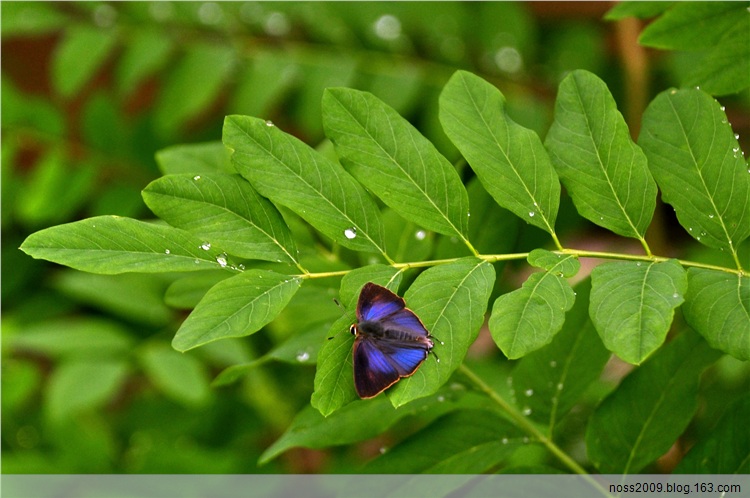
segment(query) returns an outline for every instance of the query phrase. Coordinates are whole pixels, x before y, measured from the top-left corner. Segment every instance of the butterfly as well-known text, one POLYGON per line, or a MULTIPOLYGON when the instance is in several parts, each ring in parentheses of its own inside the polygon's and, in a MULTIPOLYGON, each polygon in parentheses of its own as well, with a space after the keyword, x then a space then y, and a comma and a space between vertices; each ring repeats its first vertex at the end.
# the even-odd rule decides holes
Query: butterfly
POLYGON ((417 316, 409 309, 405 307, 405 300, 384 287, 370 282, 362 288, 356 309, 357 323, 351 325, 350 331, 355 337, 353 349, 353 360, 355 388, 360 398, 371 398, 377 395, 404 377, 411 376, 428 356, 434 345, 430 334, 417 316))

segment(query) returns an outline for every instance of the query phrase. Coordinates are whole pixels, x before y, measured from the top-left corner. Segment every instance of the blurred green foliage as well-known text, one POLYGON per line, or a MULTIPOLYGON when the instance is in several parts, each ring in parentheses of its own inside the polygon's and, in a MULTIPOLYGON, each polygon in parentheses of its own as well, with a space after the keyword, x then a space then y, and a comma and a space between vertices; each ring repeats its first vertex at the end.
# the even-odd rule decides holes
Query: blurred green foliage
MULTIPOLYGON (((319 417, 310 408, 316 350, 294 358, 277 347, 286 337, 303 332, 323 336, 340 313, 332 301, 339 282, 310 282, 325 288, 324 293, 302 289, 279 319, 251 338, 224 340, 182 355, 169 345, 186 312, 221 275, 202 274, 176 288, 173 275, 91 275, 31 259, 16 249, 28 234, 45 227, 101 214, 148 218, 140 191, 161 172, 196 171, 188 162, 227 160, 219 140, 224 115, 242 114, 267 118, 311 145, 323 140, 320 105, 324 87, 345 86, 370 91, 410 120, 452 161, 460 157, 443 133, 437 114, 437 95, 456 68, 477 72, 504 91, 512 119, 544 136, 550 124, 555 87, 568 70, 584 68, 604 78, 621 108, 630 106, 624 68, 628 64, 613 24, 601 20, 607 7, 510 3, 306 2, 2 2, 2 472, 7 473, 120 473, 397 472, 400 453, 380 464, 370 462, 384 448, 406 438, 406 446, 429 444, 417 430, 432 424, 466 427, 472 412, 454 414, 409 412, 367 442, 317 451, 296 449, 258 465, 259 458, 295 420, 319 417), (211 384, 219 371, 240 364, 241 382, 222 387, 211 384)), ((722 414, 725 401, 748 389, 748 365, 725 357, 710 373, 704 391, 717 401, 691 424, 689 437, 695 438, 722 414)), ((679 54, 661 53, 653 57, 653 87, 658 90, 694 77, 679 54)), ((581 419, 613 386, 606 378, 592 386, 584 404, 562 427, 571 434, 562 438, 570 449, 582 445, 581 419)), ((557 229, 571 234, 589 230, 564 198, 557 229)), ((473 356, 477 372, 494 363, 507 373, 513 364, 478 347, 473 356)), ((539 246, 544 234, 525 225, 512 252, 539 246)), ((527 465, 545 462, 516 444, 496 451, 520 451, 511 462, 527 465)), ((320 243, 291 217, 287 218, 299 245, 320 243)), ((728 98, 738 116, 748 112, 748 90, 728 98)), ((481 401, 448 392, 462 408, 483 408, 481 401)), ((338 269, 334 254, 330 260, 307 265, 311 269, 338 269)), ((451 246, 444 238, 434 253, 450 257, 451 246)), ((424 257, 419 246, 403 248, 417 259, 424 257)), ((748 130, 750 122, 737 118, 735 130, 748 130)))

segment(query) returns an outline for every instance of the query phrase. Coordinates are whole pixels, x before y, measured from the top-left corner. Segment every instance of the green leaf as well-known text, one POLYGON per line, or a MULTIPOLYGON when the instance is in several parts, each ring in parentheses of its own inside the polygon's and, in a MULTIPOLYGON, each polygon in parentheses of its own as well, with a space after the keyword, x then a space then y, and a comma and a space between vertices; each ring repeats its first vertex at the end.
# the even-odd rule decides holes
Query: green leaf
POLYGON ((189 316, 183 323, 173 339, 172 346, 179 351, 185 351, 220 339, 232 337, 243 337, 254 333, 270 322, 284 309, 301 285, 301 279, 265 270, 248 270, 218 283, 211 288, 189 316))
POLYGON ((104 311, 125 319, 132 323, 140 324, 152 327, 164 327, 173 322, 174 314, 164 303, 165 280, 163 275, 130 273, 117 275, 100 275, 71 270, 60 271, 53 281, 53 286, 59 293, 87 306, 104 311))
POLYGON ((352 354, 353 338, 347 329, 357 320, 355 312, 360 290, 368 282, 373 282, 397 292, 403 274, 391 266, 381 265, 372 265, 350 271, 342 278, 340 294, 341 302, 347 312, 331 326, 328 336, 333 338, 326 341, 320 349, 311 404, 325 417, 357 398, 354 387, 352 354))
POLYGON ((7 38, 25 36, 41 36, 65 27, 69 21, 67 17, 59 11, 59 5, 39 2, 10 2, 3 6, 2 25, 2 38, 7 38))
POLYGON ((662 192, 662 199, 673 206, 680 223, 695 239, 712 248, 727 249, 734 254, 738 246, 750 233, 750 175, 736 138, 719 103, 702 91, 695 89, 662 91, 651 103, 644 114, 639 143, 648 157, 650 168, 662 192))
POLYGON ((747 429, 747 422, 750 418, 750 396, 746 395, 728 406, 711 433, 696 443, 675 469, 675 473, 682 474, 750 474, 750 433, 747 429))
POLYGON ((366 468, 367 472, 383 474, 424 473, 479 474, 491 469, 501 461, 512 455, 524 443, 521 432, 507 420, 494 412, 483 410, 463 410, 442 417, 429 426, 410 437, 368 464, 366 468))
POLYGON ((434 351, 440 362, 428 358, 413 375, 400 381, 389 393, 389 398, 396 408, 415 399, 433 394, 443 385, 463 362, 469 347, 476 339, 485 316, 487 305, 495 280, 495 270, 488 262, 470 257, 430 268, 419 275, 404 296, 407 306, 419 317, 426 328, 435 338, 434 351))
POLYGON ((83 25, 76 25, 65 30, 64 38, 58 46, 53 57, 52 68, 52 79, 58 93, 65 98, 69 98, 77 94, 103 64, 114 48, 118 38, 117 31, 112 29, 105 30, 83 25))
POLYGON ((637 1, 623 1, 618 3, 604 15, 604 19, 608 21, 616 21, 630 17, 634 17, 640 19, 645 19, 653 17, 660 14, 676 3, 672 1, 653 1, 645 2, 637 1))
POLYGON ((226 45, 198 42, 185 45, 186 52, 175 68, 169 72, 161 94, 156 106, 154 119, 156 128, 167 136, 179 131, 191 119, 196 117, 215 100, 229 76, 235 63, 234 49, 226 45))
POLYGON ((750 277, 691 267, 688 271, 688 288, 683 313, 688 324, 703 336, 711 346, 742 360, 750 360, 750 277))
POLYGON ((479 77, 464 71, 457 71, 446 85, 440 97, 440 120, 446 133, 463 155, 476 173, 485 188, 499 204, 527 222, 553 235, 560 197, 560 184, 545 149, 536 133, 517 124, 508 117, 505 111, 505 98, 499 90, 479 77))
POLYGON ((639 364, 657 349, 663 343, 672 324, 675 309, 683 303, 688 286, 686 272, 675 259, 660 263, 612 262, 599 265, 592 271, 592 290, 590 304, 590 314, 593 322, 606 347, 622 359, 633 364, 639 364))
POLYGON ((644 29, 639 38, 639 43, 646 46, 664 49, 679 50, 693 50, 712 47, 718 43, 728 31, 747 17, 747 2, 695 2, 685 3, 677 2, 662 15, 651 23, 644 29))
POLYGON ((333 143, 344 166, 364 185, 384 202, 406 219, 439 233, 456 236, 465 240, 468 234, 468 220, 469 206, 467 193, 455 169, 420 132, 390 107, 369 93, 345 88, 330 88, 325 91, 323 99, 323 115, 326 134, 333 143))
POLYGON ((217 141, 203 143, 176 145, 159 150, 156 154, 156 160, 162 173, 166 175, 170 174, 189 173, 198 174, 215 172, 236 173, 230 159, 230 153, 223 143, 217 141))
POLYGON ((723 33, 722 39, 712 48, 706 52, 700 64, 694 65, 685 83, 690 86, 699 86, 705 91, 714 95, 724 95, 737 93, 750 87, 750 73, 745 70, 750 64, 750 16, 744 13, 736 17, 737 23, 730 29, 723 33))
POLYGON ((654 212, 656 200, 656 184, 648 170, 646 158, 642 151, 631 139, 627 125, 605 83, 601 79, 586 71, 578 70, 572 72, 561 82, 555 106, 555 119, 545 140, 545 146, 549 152, 554 166, 580 214, 594 223, 623 236, 643 239, 654 212))
POLYGON ((702 370, 719 358, 720 354, 712 349, 697 335, 688 330, 682 333, 624 379, 615 391, 602 402, 591 417, 586 434, 587 453, 592 462, 600 472, 610 474, 626 474, 637 473, 654 460, 668 451, 687 426, 697 409, 699 380, 702 370))
POLYGON ((12 335, 4 345, 15 350, 34 352, 53 357, 84 357, 100 359, 109 355, 126 355, 134 342, 127 329, 115 322, 98 318, 82 318, 74 319, 67 318, 43 321, 24 327, 23 333, 12 335))
POLYGON ((433 417, 479 402, 470 394, 446 390, 438 396, 421 400, 397 410, 383 397, 365 400, 359 400, 349 404, 330 416, 326 417, 308 405, 300 411, 286 432, 265 451, 259 460, 261 464, 266 463, 292 447, 321 448, 347 444, 372 438, 383 432, 405 417, 426 413, 433 417))
MULTIPOLYGON (((538 272, 531 275, 520 289, 502 295, 495 301, 489 323, 489 328, 493 338, 505 355, 510 359, 517 359, 549 343, 561 328, 565 320, 565 314, 574 304, 575 294, 566 280, 561 276, 576 266, 569 261, 573 256, 565 256, 545 272, 538 272)), ((533 258, 530 254, 530 260, 537 260, 537 252, 533 258)))
POLYGON ((299 75, 299 68, 294 59, 285 49, 268 51, 263 47, 256 47, 251 61, 242 71, 233 96, 230 108, 240 110, 247 115, 256 116, 268 115, 276 105, 280 103, 285 94, 289 92, 299 75))
POLYGON ((146 28, 132 30, 127 44, 124 48, 124 52, 118 63, 115 74, 118 91, 120 95, 130 95, 143 80, 157 71, 168 61, 169 56, 173 49, 172 39, 164 30, 146 28))
POLYGON ((160 343, 150 343, 139 352, 139 357, 148 378, 154 385, 166 395, 174 400, 189 406, 200 406, 209 401, 210 393, 208 379, 203 363, 194 357, 176 352, 166 344, 160 343))
POLYGON ((238 175, 231 175, 220 173, 210 173, 199 175, 185 174, 164 176, 150 183, 143 191, 143 198, 149 208, 158 216, 173 226, 192 232, 221 247, 230 253, 243 258, 282 262, 296 263, 297 251, 290 232, 279 212, 269 201, 257 194, 247 181, 238 175))
POLYGON ((547 346, 523 357, 514 367, 511 377, 518 404, 524 408, 524 413, 530 410, 529 417, 547 425, 551 436, 558 423, 580 399, 588 387, 600 377, 602 370, 610 357, 609 351, 604 347, 589 318, 588 304, 592 284, 588 279, 575 286, 576 301, 567 315, 562 329, 547 346))
POLYGON ((385 254, 383 226, 377 206, 361 185, 339 165, 329 160, 297 139, 277 129, 274 125, 259 119, 245 116, 230 116, 225 119, 223 143, 233 151, 232 160, 237 170, 247 179, 260 194, 277 204, 288 207, 324 234, 343 246, 355 250, 385 254))
POLYGON ((576 275, 580 269, 580 261, 575 257, 567 255, 558 254, 542 249, 534 249, 529 254, 527 258, 528 263, 533 266, 551 272, 556 272, 557 274, 566 278, 570 278, 576 275))
POLYGON ((46 410, 50 418, 57 420, 69 417, 75 413, 100 406, 115 395, 122 385, 130 367, 125 362, 111 360, 99 359, 95 361, 77 360, 64 362, 55 369, 50 378, 45 393, 46 410))
POLYGON ((179 229, 116 216, 100 216, 52 227, 33 233, 23 242, 20 249, 36 259, 43 259, 84 271, 103 274, 114 274, 128 272, 138 272, 145 273, 215 269, 227 266, 226 256, 219 249, 205 245, 205 241, 179 229))

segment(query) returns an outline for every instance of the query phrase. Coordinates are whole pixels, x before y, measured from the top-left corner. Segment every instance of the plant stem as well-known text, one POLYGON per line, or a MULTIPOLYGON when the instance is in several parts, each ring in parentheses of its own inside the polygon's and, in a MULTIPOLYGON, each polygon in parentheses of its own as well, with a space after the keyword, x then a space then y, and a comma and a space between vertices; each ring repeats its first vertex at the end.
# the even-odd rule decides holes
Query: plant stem
POLYGON ((567 467, 575 473, 583 476, 593 487, 602 492, 603 496, 609 496, 609 493, 594 479, 589 475, 587 471, 555 444, 548 436, 543 433, 513 406, 504 399, 463 363, 458 370, 465 376, 481 391, 500 406, 507 415, 525 432, 540 442, 567 467))

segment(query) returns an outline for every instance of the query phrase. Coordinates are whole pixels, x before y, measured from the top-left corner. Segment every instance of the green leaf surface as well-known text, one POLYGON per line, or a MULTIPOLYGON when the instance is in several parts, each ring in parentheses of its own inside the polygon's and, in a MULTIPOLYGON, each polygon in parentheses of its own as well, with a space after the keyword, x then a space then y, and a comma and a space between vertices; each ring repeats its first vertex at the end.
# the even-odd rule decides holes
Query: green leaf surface
POLYGON ((320 349, 311 404, 326 417, 358 397, 354 388, 352 350, 354 338, 348 333, 348 329, 356 320, 356 306, 361 288, 369 281, 387 287, 395 293, 398 289, 403 274, 391 266, 381 265, 372 265, 350 271, 342 278, 340 294, 341 303, 347 311, 331 326, 328 336, 333 338, 324 342, 320 349))
POLYGON ((738 246, 750 233, 750 174, 736 138, 719 103, 707 94, 696 89, 662 91, 651 103, 644 114, 639 143, 648 157, 650 168, 662 192, 662 199, 673 206, 680 224, 697 240, 710 247, 729 250, 733 255, 738 246))
POLYGON ((236 172, 231 162, 229 150, 219 141, 202 143, 175 145, 159 150, 156 154, 156 160, 163 175, 186 173, 196 174, 217 172, 232 173, 236 172))
POLYGON ((528 263, 533 266, 550 272, 554 272, 563 277, 570 278, 576 275, 580 269, 580 261, 575 257, 568 255, 557 254, 543 249, 534 249, 529 254, 527 258, 528 263))
POLYGON ((483 410, 465 410, 445 415, 429 426, 403 441, 367 465, 367 472, 384 474, 421 473, 479 474, 487 471, 517 450, 523 443, 522 433, 506 419, 492 412, 483 410))
POLYGON ((100 359, 110 355, 126 355, 134 341, 127 329, 116 322, 99 318, 86 318, 72 319, 66 318, 38 322, 25 327, 22 333, 11 336, 2 346, 22 351, 27 351, 54 357, 83 357, 100 359))
POLYGON ((160 343, 150 343, 139 352, 139 359, 148 378, 155 386, 166 395, 176 401, 188 406, 202 406, 209 400, 210 394, 208 378, 204 365, 194 357, 176 352, 166 344, 160 343))
POLYGON ((179 351, 185 351, 224 338, 246 336, 256 332, 275 318, 289 302, 301 285, 301 279, 265 270, 248 270, 218 283, 211 288, 178 330, 172 342, 172 346, 179 351))
POLYGON ((164 304, 165 279, 163 275, 153 274, 131 273, 115 275, 101 275, 66 269, 58 273, 52 282, 55 290, 77 302, 89 307, 103 311, 125 319, 132 323, 152 327, 164 327, 173 322, 175 313, 164 304))
POLYGON ((680 474, 742 474, 746 475, 750 473, 750 433, 747 429, 747 422, 750 418, 750 396, 746 395, 728 406, 713 430, 704 438, 698 441, 681 461, 674 472, 680 474))
POLYGON ((118 62, 115 73, 117 88, 120 95, 130 95, 143 80, 157 71, 166 63, 174 47, 171 39, 166 32, 158 29, 145 28, 131 31, 129 40, 124 48, 124 52, 118 62))
POLYGON ((378 208, 364 188, 339 165, 329 160, 299 140, 277 129, 274 125, 260 119, 244 116, 230 116, 225 119, 223 138, 225 145, 233 151, 232 160, 237 170, 247 179, 260 194, 274 202, 289 208, 337 243, 352 250, 385 253, 383 226, 378 208))
POLYGON ((260 463, 266 463, 292 447, 321 448, 347 444, 372 438, 383 432, 405 417, 426 414, 430 417, 437 417, 447 412, 484 402, 481 398, 459 391, 451 391, 447 387, 440 395, 418 401, 406 407, 396 409, 383 397, 356 401, 339 410, 331 416, 325 417, 311 406, 307 406, 301 410, 285 433, 267 449, 260 458, 260 463))
POLYGON ((403 217, 433 231, 465 239, 468 234, 468 220, 469 206, 467 193, 455 169, 420 132, 390 107, 369 93, 345 88, 328 88, 324 94, 323 101, 324 126, 328 137, 333 143, 343 164, 360 182, 403 217))
POLYGON ((662 49, 681 50, 693 50, 709 48, 719 43, 726 33, 747 17, 747 2, 719 2, 677 2, 662 15, 651 23, 644 29, 639 38, 639 43, 643 45, 662 49))
POLYGON ((701 334, 712 347, 719 349, 741 360, 750 360, 750 277, 691 267, 688 271, 688 290, 683 308, 683 314, 688 324, 701 334))
POLYGON ((711 349, 698 335, 687 330, 661 349, 639 368, 627 376, 613 393, 600 404, 590 419, 586 436, 587 453, 592 462, 600 472, 610 474, 626 474, 637 473, 660 456, 667 452, 687 426, 697 409, 699 380, 702 370, 719 358, 720 353, 711 349))
POLYGON ((52 80, 57 91, 63 98, 70 98, 80 91, 85 84, 90 80, 105 61, 114 48, 118 38, 117 31, 112 29, 105 30, 83 25, 76 25, 66 29, 63 39, 57 47, 53 56, 52 67, 52 80))
POLYGON ((446 133, 466 159, 479 178, 485 188, 499 204, 527 222, 552 234, 558 210, 560 191, 559 179, 537 134, 517 124, 506 115, 505 97, 499 90, 479 77, 464 71, 457 71, 446 85, 440 97, 440 121, 446 133))
POLYGON ((57 5, 40 2, 10 2, 4 5, 2 15, 2 38, 7 38, 23 36, 39 36, 63 28, 69 22, 66 16, 59 11, 57 5))
POLYGON ((599 378, 604 367, 611 355, 603 345, 590 320, 588 306, 592 283, 588 279, 575 286, 576 301, 567 315, 562 329, 547 346, 520 359, 512 371, 512 386, 516 394, 517 403, 529 417, 548 426, 548 434, 552 434, 558 423, 580 399, 588 387, 599 378))
POLYGON ((750 64, 750 16, 745 15, 740 19, 742 23, 725 33, 720 43, 706 53, 701 64, 694 66, 686 81, 687 86, 699 86, 705 91, 714 95, 726 95, 738 93, 750 87, 750 72, 745 70, 750 64))
POLYGON ((198 115, 214 102, 230 74, 235 63, 235 51, 231 46, 201 42, 193 43, 188 42, 184 47, 185 52, 176 67, 169 72, 156 106, 154 118, 156 129, 168 136, 175 133, 185 126, 186 122, 198 115))
POLYGON ((555 168, 580 214, 594 223, 623 236, 643 239, 654 212, 656 201, 656 184, 650 174, 644 153, 631 139, 627 125, 605 83, 594 74, 578 69, 569 74, 560 84, 555 107, 555 119, 546 137, 545 144, 555 168))
POLYGON ((639 262, 612 262, 599 265, 592 271, 592 290, 590 304, 590 316, 605 346, 623 360, 633 364, 639 364, 657 349, 663 343, 672 324, 675 309, 683 303, 688 286, 686 272, 675 259, 664 262, 643 263, 639 262))
POLYGON ((639 19, 645 19, 653 17, 662 13, 674 4, 674 1, 651 1, 647 2, 635 0, 637 1, 623 1, 616 4, 605 14, 604 19, 610 21, 614 21, 624 19, 630 17, 635 17, 639 19))
POLYGON ((216 243, 231 254, 248 259, 257 259, 270 261, 296 263, 297 250, 289 230, 276 207, 256 192, 248 182, 238 175, 231 175, 220 173, 208 173, 200 175, 185 174, 164 176, 150 183, 143 191, 143 198, 149 208, 158 216, 173 226, 195 233, 211 243, 216 243))
POLYGON ((404 295, 407 305, 421 320, 425 327, 434 337, 434 351, 440 361, 428 358, 413 375, 400 381, 389 393, 389 397, 395 408, 415 399, 433 394, 443 385, 463 362, 469 347, 475 340, 483 323, 488 301, 495 282, 494 267, 485 261, 469 257, 450 263, 433 267, 420 274, 404 295))
POLYGON ((520 289, 502 295, 495 301, 489 323, 489 328, 495 342, 509 359, 517 359, 549 343, 561 328, 565 320, 565 314, 574 304, 575 294, 566 280, 560 276, 572 256, 566 256, 546 272, 533 273, 526 281, 520 289))
POLYGON ((20 249, 36 259, 43 259, 84 271, 103 274, 114 274, 128 272, 139 272, 143 273, 215 269, 227 266, 226 258, 220 249, 203 245, 204 241, 180 229, 116 216, 100 216, 52 227, 33 233, 23 242, 20 249))
POLYGON ((115 395, 122 385, 128 372, 129 368, 124 361, 97 359, 96 361, 86 360, 73 360, 64 362, 56 368, 49 379, 45 394, 46 411, 49 417, 54 420, 64 419, 78 412, 100 406, 115 395))

